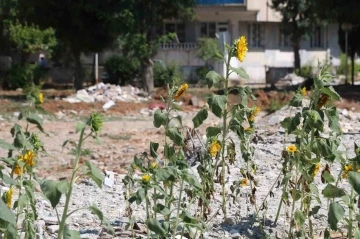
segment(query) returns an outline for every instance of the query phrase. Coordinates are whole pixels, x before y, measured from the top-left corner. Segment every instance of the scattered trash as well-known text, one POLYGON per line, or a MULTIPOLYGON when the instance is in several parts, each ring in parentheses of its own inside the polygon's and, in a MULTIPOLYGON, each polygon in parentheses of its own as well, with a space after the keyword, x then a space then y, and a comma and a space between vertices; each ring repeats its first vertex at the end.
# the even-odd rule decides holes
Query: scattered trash
MULTIPOLYGON (((136 102, 147 101, 151 97, 145 97, 146 93, 142 91, 138 88, 131 86, 121 86, 101 83, 91 86, 86 89, 79 90, 75 95, 72 95, 65 98, 63 100, 71 103, 86 102, 84 103, 101 102, 105 102, 107 103, 111 101, 116 102, 116 101, 129 102, 136 102)), ((109 108, 114 105, 110 104, 109 108)))

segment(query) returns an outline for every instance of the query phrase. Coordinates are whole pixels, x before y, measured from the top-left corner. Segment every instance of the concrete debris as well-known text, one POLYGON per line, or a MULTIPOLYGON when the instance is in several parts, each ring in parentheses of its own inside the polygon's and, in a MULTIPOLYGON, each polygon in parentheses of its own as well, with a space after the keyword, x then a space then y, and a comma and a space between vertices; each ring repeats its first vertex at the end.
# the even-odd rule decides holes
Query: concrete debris
POLYGON ((115 173, 111 171, 105 171, 104 185, 105 185, 109 187, 113 187, 115 179, 115 173))
POLYGON ((292 86, 302 84, 306 79, 303 77, 297 75, 293 73, 289 73, 291 74, 288 74, 284 77, 279 80, 275 85, 278 86, 278 85, 283 86, 292 86))
POLYGON ((99 102, 104 102, 108 103, 103 106, 104 111, 114 105, 110 102, 122 101, 123 102, 138 102, 145 101, 149 100, 149 97, 144 97, 146 94, 139 89, 135 87, 131 86, 122 86, 107 84, 101 82, 96 85, 88 87, 89 88, 80 90, 74 95, 68 96, 62 100, 72 103, 84 102, 86 103, 99 102))
POLYGON ((106 110, 115 105, 115 102, 112 100, 107 101, 105 104, 104 104, 102 108, 105 110, 106 110))

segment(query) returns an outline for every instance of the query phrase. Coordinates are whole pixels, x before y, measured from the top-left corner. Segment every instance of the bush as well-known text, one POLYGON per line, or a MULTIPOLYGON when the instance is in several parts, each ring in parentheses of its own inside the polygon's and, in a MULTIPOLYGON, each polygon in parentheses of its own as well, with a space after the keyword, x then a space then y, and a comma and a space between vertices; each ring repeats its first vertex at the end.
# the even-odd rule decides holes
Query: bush
MULTIPOLYGON (((340 59, 340 65, 337 71, 337 74, 345 74, 346 72, 346 54, 341 54, 340 59)), ((348 74, 350 77, 352 70, 351 59, 352 58, 348 57, 348 62, 349 60, 348 67, 348 74)), ((355 68, 354 75, 357 75, 360 71, 360 64, 356 64, 355 62, 355 68)))
POLYGON ((125 85, 125 83, 130 81, 139 76, 140 72, 140 61, 135 58, 127 57, 118 55, 114 55, 107 59, 106 63, 105 64, 105 68, 109 75, 109 80, 105 83, 125 85))
POLYGON ((180 82, 181 80, 181 74, 179 68, 176 64, 170 64, 166 65, 161 61, 156 61, 155 59, 154 64, 154 86, 156 87, 160 87, 166 84, 174 81, 175 82, 180 82))
POLYGON ((3 88, 8 89, 26 88, 32 85, 34 78, 34 71, 36 70, 37 66, 38 65, 30 64, 24 64, 26 65, 22 66, 19 64, 13 64, 7 74, 3 83, 3 88))
POLYGON ((309 79, 309 78, 313 78, 313 67, 309 64, 310 65, 306 65, 302 67, 301 66, 301 71, 296 70, 296 75, 309 79))

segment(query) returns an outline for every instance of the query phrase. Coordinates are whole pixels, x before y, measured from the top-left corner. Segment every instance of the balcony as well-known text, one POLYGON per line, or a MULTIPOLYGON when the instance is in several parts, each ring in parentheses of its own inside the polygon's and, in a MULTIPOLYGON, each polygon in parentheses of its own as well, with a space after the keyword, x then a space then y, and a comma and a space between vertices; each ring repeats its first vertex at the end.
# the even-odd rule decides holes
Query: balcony
POLYGON ((219 5, 245 5, 245 0, 196 0, 197 5, 214 5, 212 6, 219 5))

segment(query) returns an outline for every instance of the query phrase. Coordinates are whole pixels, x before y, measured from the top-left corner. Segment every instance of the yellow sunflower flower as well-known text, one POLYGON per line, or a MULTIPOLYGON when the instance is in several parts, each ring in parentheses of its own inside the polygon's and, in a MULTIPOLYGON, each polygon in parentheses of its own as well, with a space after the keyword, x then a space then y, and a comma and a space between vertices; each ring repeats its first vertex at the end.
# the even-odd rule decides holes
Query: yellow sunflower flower
POLYGON ((43 104, 44 100, 43 93, 39 93, 38 96, 38 100, 39 104, 43 104))
POLYGON ((261 109, 259 108, 261 107, 256 106, 252 111, 252 112, 248 118, 249 123, 250 122, 254 122, 255 121, 255 117, 257 116, 261 109))
POLYGON ((306 86, 305 88, 304 86, 301 90, 301 94, 304 96, 308 95, 307 94, 306 86))
POLYGON ((183 96, 188 88, 188 84, 186 83, 180 86, 180 87, 175 94, 174 97, 174 98, 177 102, 181 96, 183 96))
POLYGON ((249 179, 245 178, 241 180, 240 183, 242 187, 245 187, 247 184, 248 180, 249 179))
POLYGON ((241 36, 237 41, 237 57, 240 62, 243 62, 246 55, 247 50, 248 51, 246 38, 243 36, 241 36))
POLYGON ((148 174, 144 174, 142 177, 142 182, 145 183, 149 183, 149 182, 151 178, 152 177, 148 174))
POLYGON ((5 203, 6 203, 8 208, 11 208, 12 200, 13 193, 13 189, 11 186, 10 189, 6 192, 5 192, 4 196, 3 200, 4 198, 5 203))
POLYGON ((294 145, 289 145, 288 147, 287 145, 286 151, 290 153, 294 153, 297 152, 297 147, 294 145))
POLYGON ((313 179, 319 171, 321 167, 321 164, 319 163, 318 162, 315 166, 314 170, 312 174, 313 179))
POLYGON ((21 176, 22 172, 22 170, 18 164, 16 164, 14 168, 14 174, 21 176))
POLYGON ((27 165, 32 166, 34 166, 35 162, 34 161, 35 153, 31 150, 27 152, 23 157, 23 159, 27 165))
POLYGON ((209 150, 210 155, 214 157, 221 149, 221 146, 217 140, 213 140, 211 144, 209 150))
POLYGON ((353 166, 351 165, 345 165, 344 168, 344 170, 342 174, 342 178, 344 179, 348 177, 348 172, 353 171, 353 166))

